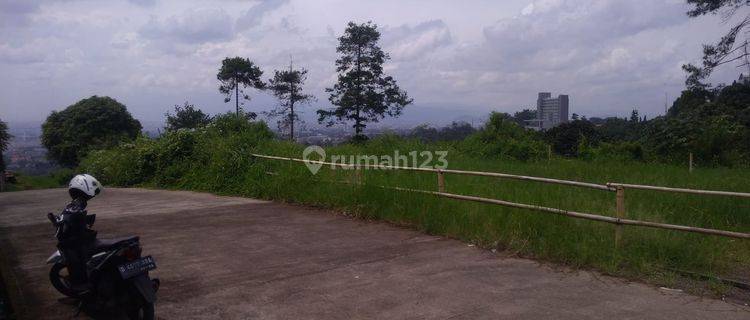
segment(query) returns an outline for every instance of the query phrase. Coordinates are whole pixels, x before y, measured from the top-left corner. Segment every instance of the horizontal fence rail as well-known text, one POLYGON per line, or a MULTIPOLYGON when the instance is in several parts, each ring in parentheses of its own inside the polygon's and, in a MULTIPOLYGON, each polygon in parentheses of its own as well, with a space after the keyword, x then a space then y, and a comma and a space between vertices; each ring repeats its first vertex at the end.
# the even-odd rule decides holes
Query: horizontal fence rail
MULTIPOLYGON (((379 186, 382 188, 400 191, 419 193, 460 200, 492 204, 510 207, 533 210, 576 218, 615 224, 615 243, 619 248, 622 235, 622 226, 627 225, 679 231, 744 239, 750 239, 750 233, 739 232, 644 221, 625 218, 624 189, 636 189, 705 195, 728 196, 750 198, 750 193, 663 187, 633 184, 615 183, 598 184, 567 180, 489 172, 411 167, 376 165, 365 165, 329 162, 256 154, 250 154, 254 157, 266 159, 288 161, 312 164, 317 164, 359 169, 363 167, 371 168, 416 171, 437 173, 438 181, 438 192, 433 191, 394 187, 379 186), (616 217, 579 212, 528 204, 516 203, 502 200, 455 194, 445 192, 446 188, 444 177, 446 173, 461 175, 480 176, 513 179, 588 188, 616 192, 616 217)), ((361 184, 361 170, 355 170, 355 184, 361 184)))
POLYGON ((604 222, 619 225, 629 225, 673 230, 737 238, 750 239, 750 234, 746 233, 694 227, 660 223, 643 221, 612 217, 547 207, 541 206, 517 203, 501 200, 439 192, 404 188, 393 187, 389 187, 389 189, 435 195, 441 197, 477 202, 493 204, 510 207, 534 210, 583 219, 604 222))
POLYGON ((705 190, 696 189, 678 188, 665 187, 644 185, 630 184, 616 183, 607 183, 606 185, 614 188, 619 187, 630 189, 635 189, 648 190, 668 192, 693 194, 705 195, 728 196, 737 197, 750 198, 750 193, 734 192, 725 191, 705 190))
POLYGON ((363 165, 340 163, 320 161, 283 157, 254 154, 251 155, 260 158, 298 162, 306 163, 327 165, 340 167, 355 168, 367 167, 368 168, 387 169, 428 172, 457 174, 461 175, 480 176, 502 178, 540 182, 554 184, 566 185, 589 188, 610 191, 616 190, 606 185, 574 181, 528 176, 499 173, 489 172, 442 169, 411 167, 376 165, 363 165))

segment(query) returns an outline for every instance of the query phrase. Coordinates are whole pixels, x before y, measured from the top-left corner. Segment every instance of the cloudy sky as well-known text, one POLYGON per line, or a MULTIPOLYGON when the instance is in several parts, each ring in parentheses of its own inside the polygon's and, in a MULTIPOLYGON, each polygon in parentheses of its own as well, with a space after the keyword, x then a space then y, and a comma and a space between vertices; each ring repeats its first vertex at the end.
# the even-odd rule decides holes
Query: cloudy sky
MULTIPOLYGON (((308 110, 305 118, 313 122, 314 109, 329 106, 324 89, 335 81, 335 46, 348 21, 377 23, 382 33, 382 47, 393 57, 385 68, 415 100, 401 119, 383 123, 396 126, 425 122, 439 123, 481 117, 492 110, 511 112, 534 105, 538 91, 570 94, 571 111, 589 116, 627 115, 634 107, 653 117, 664 112, 665 92, 671 101, 685 87, 681 64, 699 60, 701 43, 713 42, 730 27, 715 16, 690 19, 684 14, 688 9, 683 0, 529 0, 501 1, 479 0, 388 0, 384 1, 316 0, 207 1, 161 0, 100 1, 0 0, 0 118, 9 121, 42 121, 50 113, 91 95, 108 95, 124 103, 139 120, 159 122, 174 105, 189 101, 212 114, 233 110, 233 104, 224 104, 215 77, 222 58, 229 56, 249 57, 261 66, 267 79, 273 70, 288 65, 290 58, 309 70, 308 91, 319 98, 308 110)), ((275 102, 268 95, 253 92, 248 108, 254 111, 266 110, 275 102)), ((711 82, 731 81, 740 72, 731 65, 712 77, 711 82)))

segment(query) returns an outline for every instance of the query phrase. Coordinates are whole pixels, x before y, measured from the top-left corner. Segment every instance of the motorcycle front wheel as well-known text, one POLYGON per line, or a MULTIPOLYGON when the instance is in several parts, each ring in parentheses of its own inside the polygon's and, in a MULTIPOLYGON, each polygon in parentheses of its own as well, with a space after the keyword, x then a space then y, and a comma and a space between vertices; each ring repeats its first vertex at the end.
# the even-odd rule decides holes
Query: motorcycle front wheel
POLYGON ((50 270, 49 274, 49 278, 54 288, 67 297, 76 298, 80 295, 77 292, 73 290, 71 286, 70 275, 67 266, 63 264, 58 262, 53 265, 50 270))
POLYGON ((155 320, 155 310, 154 303, 147 302, 145 301, 141 301, 141 304, 136 307, 130 309, 127 315, 130 320, 155 320))

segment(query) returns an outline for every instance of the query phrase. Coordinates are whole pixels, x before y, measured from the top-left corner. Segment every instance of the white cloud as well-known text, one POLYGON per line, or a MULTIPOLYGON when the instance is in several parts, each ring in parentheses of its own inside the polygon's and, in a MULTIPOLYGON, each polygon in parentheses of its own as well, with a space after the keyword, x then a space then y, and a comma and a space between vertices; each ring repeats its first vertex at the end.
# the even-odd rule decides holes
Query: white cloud
POLYGON ((260 25, 263 19, 267 14, 276 10, 289 2, 289 0, 259 0, 257 4, 245 11, 237 20, 237 28, 240 30, 245 30, 260 25))
POLYGON ((179 15, 174 15, 164 19, 152 16, 148 23, 139 30, 139 35, 144 38, 158 42, 165 41, 174 41, 185 44, 199 44, 209 42, 221 42, 229 40, 234 36, 234 32, 232 23, 232 19, 225 10, 218 8, 193 8, 185 11, 179 15))
POLYGON ((383 39, 387 50, 394 60, 411 60, 423 58, 427 54, 440 47, 451 44, 452 40, 450 31, 445 23, 441 20, 434 20, 421 23, 413 27, 406 25, 397 28, 387 29, 383 31, 383 39))
MULTIPOLYGON (((336 37, 341 35, 348 21, 363 22, 370 20, 379 25, 382 32, 381 46, 393 57, 385 68, 416 101, 410 111, 421 116, 435 108, 473 115, 485 114, 492 109, 509 112, 533 104, 538 90, 571 94, 572 111, 589 116, 623 114, 636 104, 647 113, 661 111, 666 90, 672 98, 683 88, 684 77, 679 65, 700 58, 700 43, 714 41, 726 29, 711 17, 690 20, 684 13, 688 10, 683 0, 564 0, 456 2, 451 0, 434 0, 429 4, 391 0, 364 2, 340 0, 311 1, 301 0, 221 1, 207 6, 201 1, 143 0, 109 2, 0 0, 0 109, 0 116, 14 109, 13 118, 39 117, 90 94, 111 95, 127 104, 135 115, 150 120, 161 119, 168 107, 189 99, 213 113, 227 109, 216 87, 216 72, 224 56, 246 56, 262 66, 266 79, 275 69, 287 66, 291 55, 297 65, 309 69, 307 91, 318 96, 317 108, 328 105, 324 89, 335 82, 336 37), (30 104, 39 111, 26 112, 30 104), (30 91, 45 93, 27 97, 30 91)), ((255 93, 250 108, 264 108, 274 103, 267 96, 255 93)), ((730 66, 725 78, 720 71, 718 80, 737 76, 730 66)))

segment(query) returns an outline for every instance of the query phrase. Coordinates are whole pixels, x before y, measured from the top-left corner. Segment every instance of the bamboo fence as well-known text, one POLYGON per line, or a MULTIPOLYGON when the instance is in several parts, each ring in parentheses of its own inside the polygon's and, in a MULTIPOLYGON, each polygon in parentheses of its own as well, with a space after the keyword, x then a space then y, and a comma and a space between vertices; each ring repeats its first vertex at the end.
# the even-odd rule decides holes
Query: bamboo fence
POLYGON ((452 199, 492 204, 516 208, 526 209, 576 218, 615 224, 615 247, 621 246, 622 240, 623 226, 636 226, 695 233, 733 238, 750 239, 750 233, 714 229, 670 224, 629 219, 626 218, 625 201, 625 189, 634 189, 702 195, 723 196, 750 198, 750 193, 664 187, 610 182, 605 184, 599 184, 567 180, 489 172, 446 169, 376 165, 362 165, 311 160, 256 154, 251 155, 257 158, 314 164, 355 169, 354 184, 362 184, 362 168, 369 168, 428 172, 437 173, 437 191, 433 191, 392 187, 382 187, 394 190, 426 194, 452 199), (616 193, 616 217, 567 210, 479 197, 455 194, 446 192, 445 174, 479 176, 519 180, 587 188, 616 193))

